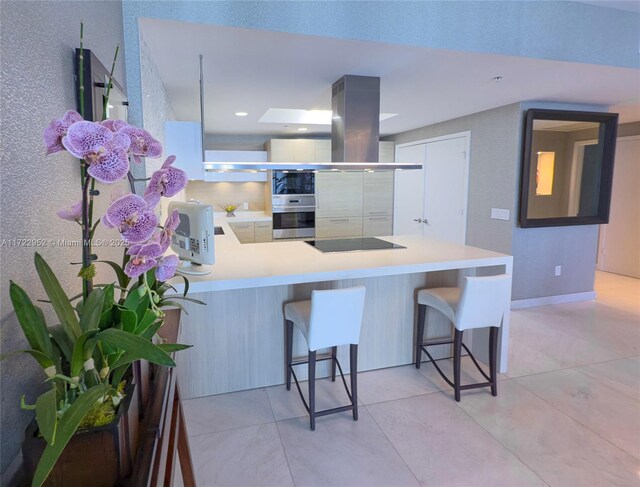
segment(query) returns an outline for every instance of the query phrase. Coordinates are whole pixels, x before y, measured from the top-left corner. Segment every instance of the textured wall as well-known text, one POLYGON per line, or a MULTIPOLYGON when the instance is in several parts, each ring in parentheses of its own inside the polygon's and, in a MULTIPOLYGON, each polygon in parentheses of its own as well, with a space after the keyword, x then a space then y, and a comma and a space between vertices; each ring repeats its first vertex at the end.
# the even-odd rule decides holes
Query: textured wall
MULTIPOLYGON (((60 238, 75 239, 80 235, 76 224, 60 220, 55 214, 57 210, 79 199, 79 171, 77 162, 65 153, 44 157, 42 131, 49 121, 75 106, 72 59, 73 51, 78 45, 80 20, 85 23, 85 46, 94 51, 103 64, 110 64, 116 44, 123 44, 122 8, 120 2, 64 1, 49 2, 3 1, 1 5, 1 67, 0 98, 2 114, 1 127, 1 142, 0 233, 2 240, 17 237, 56 239, 60 238)), ((28 357, 20 357, 2 363, 1 378, 1 429, 2 433, 1 468, 5 471, 19 449, 23 430, 32 415, 19 409, 20 395, 24 392, 32 402, 44 376, 28 357)), ((25 343, 8 298, 8 284, 11 279, 22 285, 35 299, 45 297, 32 264, 34 248, 5 246, 0 247, 1 334, 1 352, 25 347, 25 343)), ((81 282, 75 276, 77 268, 69 266, 69 262, 80 260, 78 248, 54 248, 48 245, 39 249, 70 293, 76 293, 81 282)), ((124 81, 124 59, 121 55, 115 73, 118 80, 124 81)), ((121 250, 98 251, 99 256, 121 256, 121 250)), ((109 193, 108 189, 97 208, 98 215, 102 212, 109 193)), ((99 280, 113 279, 108 271, 103 272, 99 280)), ((3 486, 8 481, 3 475, 3 486)))
POLYGON ((519 103, 505 106, 402 133, 386 139, 399 144, 467 131, 471 131, 467 232, 467 244, 510 254, 512 246, 512 221, 490 220, 490 211, 492 207, 510 209, 512 220, 515 216, 516 166, 519 160, 519 128, 517 121, 520 112, 519 103))

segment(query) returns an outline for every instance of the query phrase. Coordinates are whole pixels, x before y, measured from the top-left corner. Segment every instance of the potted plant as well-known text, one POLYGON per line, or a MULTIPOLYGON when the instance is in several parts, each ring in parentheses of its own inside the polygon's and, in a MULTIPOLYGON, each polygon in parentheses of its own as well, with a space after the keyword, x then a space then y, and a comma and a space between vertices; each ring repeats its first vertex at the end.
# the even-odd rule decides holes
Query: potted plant
MULTIPOLYGON (((58 212, 59 217, 80 224, 82 237, 82 263, 78 274, 82 281, 82 293, 71 298, 67 295, 53 271, 40 254, 35 253, 35 267, 48 298, 45 302, 53 308, 60 324, 48 327, 43 311, 16 282, 10 282, 10 297, 20 325, 31 348, 12 352, 30 354, 42 367, 48 389, 30 405, 22 398, 22 407, 35 410, 36 423, 27 429, 23 451, 25 465, 34 485, 87 485, 81 474, 88 468, 92 485, 111 485, 127 474, 135 448, 135 440, 128 430, 135 429, 138 415, 126 408, 137 402, 130 370, 132 363, 142 359, 161 366, 175 366, 170 353, 188 347, 184 345, 163 343, 155 335, 163 323, 165 306, 179 306, 175 299, 187 299, 188 281, 183 295, 168 295, 173 286, 165 282, 174 275, 179 259, 174 255, 164 255, 179 221, 178 212, 173 212, 160 227, 155 210, 161 198, 173 196, 186 186, 187 174, 172 166, 175 156, 167 158, 161 169, 153 173, 143 196, 135 194, 130 165, 141 162, 141 157, 161 157, 162 145, 147 132, 120 120, 86 121, 78 112, 68 111, 62 118, 53 121, 43 132, 47 155, 67 151, 78 158, 81 178, 81 200, 58 212), (116 229, 125 248, 122 264, 100 260, 92 251, 92 239, 98 225, 116 229), (105 214, 94 220, 94 198, 100 195, 95 182, 110 184, 124 178, 129 178, 132 194, 112 194, 112 201, 105 214), (118 282, 94 284, 97 264, 111 266, 118 282)), ((105 108, 108 102, 109 82, 104 102, 105 108)))

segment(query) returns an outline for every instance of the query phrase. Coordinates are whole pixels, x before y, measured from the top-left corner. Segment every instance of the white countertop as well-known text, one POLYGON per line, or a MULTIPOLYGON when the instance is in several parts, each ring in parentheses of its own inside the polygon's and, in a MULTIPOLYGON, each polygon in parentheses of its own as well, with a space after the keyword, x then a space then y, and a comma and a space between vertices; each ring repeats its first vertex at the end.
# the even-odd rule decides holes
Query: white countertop
MULTIPOLYGON (((380 276, 497 265, 512 265, 512 256, 473 247, 414 236, 391 236, 379 238, 408 247, 401 249, 330 253, 323 253, 302 241, 280 241, 250 244, 240 244, 227 223, 234 221, 262 221, 258 220, 242 220, 238 217, 234 218, 219 217, 216 212, 214 223, 224 229, 225 235, 215 235, 215 266, 202 266, 213 271, 205 276, 187 276, 190 282, 190 293, 239 289, 380 276)), ((176 278, 174 285, 181 290, 181 278, 176 278)))

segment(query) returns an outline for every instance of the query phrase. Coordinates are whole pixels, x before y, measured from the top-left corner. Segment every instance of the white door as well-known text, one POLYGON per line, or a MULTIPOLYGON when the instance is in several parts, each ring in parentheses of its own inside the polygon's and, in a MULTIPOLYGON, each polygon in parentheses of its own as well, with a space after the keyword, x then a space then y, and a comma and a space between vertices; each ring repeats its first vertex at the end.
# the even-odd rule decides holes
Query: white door
MULTIPOLYGON (((418 220, 422 221, 424 181, 423 170, 416 170, 396 171, 394 177, 394 202, 393 235, 423 234, 423 225, 418 220)), ((425 163, 426 148, 425 143, 397 148, 395 162, 416 163, 425 163)))
POLYGON ((597 269, 605 271, 640 278, 640 193, 638 189, 640 185, 640 137, 618 138, 616 150, 609 223, 600 226, 599 251, 597 269))
POLYGON ((394 210, 394 234, 418 234, 462 244, 466 242, 466 209, 468 182, 468 158, 469 134, 463 133, 422 141, 409 145, 398 146, 396 159, 400 162, 423 162, 423 169, 421 174, 416 171, 402 171, 396 174, 394 210))

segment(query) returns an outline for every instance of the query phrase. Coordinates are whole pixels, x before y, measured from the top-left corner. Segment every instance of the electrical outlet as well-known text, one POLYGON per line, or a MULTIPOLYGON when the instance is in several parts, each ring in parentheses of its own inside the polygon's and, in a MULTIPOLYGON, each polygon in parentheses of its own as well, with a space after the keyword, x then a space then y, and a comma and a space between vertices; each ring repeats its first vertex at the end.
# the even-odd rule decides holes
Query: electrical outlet
POLYGON ((249 203, 248 202, 244 202, 243 204, 243 208, 244 210, 248 210, 249 206, 249 203))
POLYGON ((556 267, 555 265, 555 275, 556 277, 561 276, 561 270, 562 272, 561 265, 557 265, 556 267))
POLYGON ((506 220, 508 221, 510 217, 510 211, 507 209, 495 208, 491 208, 491 219, 506 220))

